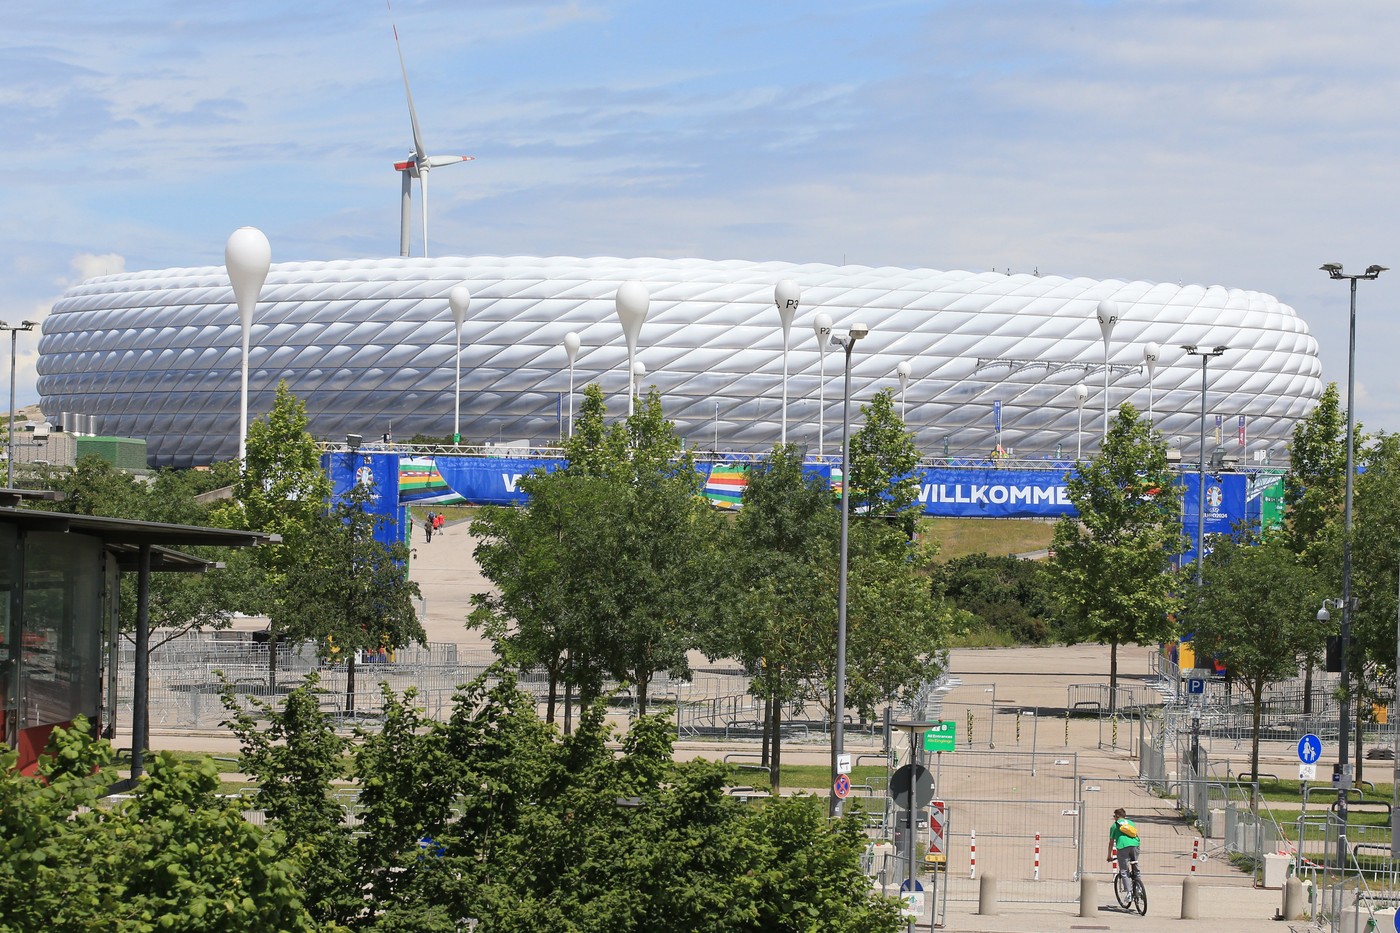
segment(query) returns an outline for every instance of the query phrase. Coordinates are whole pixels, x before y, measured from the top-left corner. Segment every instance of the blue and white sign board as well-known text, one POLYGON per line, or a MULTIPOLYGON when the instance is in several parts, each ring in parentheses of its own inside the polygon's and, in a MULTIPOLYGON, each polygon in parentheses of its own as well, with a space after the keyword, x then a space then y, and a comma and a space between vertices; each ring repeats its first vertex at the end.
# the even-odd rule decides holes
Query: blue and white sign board
POLYGON ((922 917, 925 907, 925 896, 923 886, 916 878, 913 882, 913 890, 909 888, 909 878, 901 882, 900 889, 901 915, 911 917, 922 917))
POLYGON ((1322 752, 1322 743, 1317 735, 1309 733, 1302 737, 1299 742, 1297 748, 1298 758, 1302 764, 1314 764, 1320 759, 1322 752))
POLYGON ((1187 685, 1187 691, 1189 695, 1203 695, 1205 691, 1205 679, 1194 677, 1188 680, 1187 685))

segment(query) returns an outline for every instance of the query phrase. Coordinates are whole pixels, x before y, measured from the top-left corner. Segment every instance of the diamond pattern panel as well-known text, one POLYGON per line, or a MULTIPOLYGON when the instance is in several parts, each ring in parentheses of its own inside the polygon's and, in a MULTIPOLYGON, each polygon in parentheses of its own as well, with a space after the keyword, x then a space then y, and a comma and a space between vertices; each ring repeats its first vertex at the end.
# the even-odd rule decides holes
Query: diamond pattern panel
MULTIPOLYGON (((1211 366, 1209 413, 1221 415, 1232 447, 1238 415, 1246 415, 1251 449, 1281 446, 1322 391, 1316 341, 1293 309, 1262 293, 1221 287, 988 273, 767 262, 549 257, 478 257, 281 263, 273 265, 253 319, 249 407, 254 418, 268 409, 279 378, 305 400, 317 436, 451 434, 455 345, 448 291, 465 283, 473 298, 462 332, 462 432, 467 441, 523 438, 545 444, 558 436, 569 383, 563 335, 574 330, 583 338, 573 375, 575 390, 599 381, 617 412, 625 409, 626 350, 612 301, 619 283, 642 280, 652 297, 638 352, 682 434, 695 446, 728 448, 767 449, 780 435, 783 342, 772 294, 777 281, 791 277, 803 290, 789 345, 789 439, 838 453, 843 356, 817 350, 814 314, 829 313, 838 329, 860 320, 872 327, 853 355, 853 401, 898 384, 895 365, 907 358, 914 368, 906 395, 907 418, 925 452, 986 453, 995 442, 991 403, 1003 403, 1003 443, 1022 455, 1073 451, 1080 431, 1073 387, 1083 380, 1090 392, 1083 413, 1085 451, 1095 449, 1103 409, 1103 346, 1094 311, 1102 298, 1120 303, 1109 361, 1117 367, 1140 367, 1146 341, 1162 345, 1151 392, 1157 425, 1191 452, 1199 427, 1199 363, 1181 352, 1179 344, 1228 345, 1232 350, 1211 366), (978 358, 1015 358, 1054 366, 978 366, 978 358)), ((66 292, 45 323, 38 368, 43 410, 96 415, 101 433, 145 437, 157 465, 188 465, 236 456, 241 338, 232 292, 222 266, 128 273, 96 278, 66 292)), ((1147 373, 1111 372, 1109 402, 1149 407, 1147 373)))

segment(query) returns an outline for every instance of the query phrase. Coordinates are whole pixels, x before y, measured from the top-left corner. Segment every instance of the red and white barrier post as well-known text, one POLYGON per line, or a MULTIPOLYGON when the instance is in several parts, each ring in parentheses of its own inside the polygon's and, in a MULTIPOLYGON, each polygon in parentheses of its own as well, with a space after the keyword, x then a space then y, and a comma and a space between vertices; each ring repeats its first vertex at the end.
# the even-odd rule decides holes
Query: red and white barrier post
POLYGON ((1111 847, 1111 870, 1116 875, 1119 869, 1118 860, 1118 851, 1116 845, 1111 847))
POLYGON ((975 880, 976 876, 976 837, 975 830, 970 832, 970 848, 969 852, 970 876, 970 880, 975 880))
POLYGON ((1034 856, 1033 880, 1038 881, 1040 877, 1041 836, 1038 831, 1035 835, 1034 856))
POLYGON ((1193 847, 1190 872, 1195 873, 1197 869, 1197 865, 1199 860, 1199 838, 1193 838, 1193 847))

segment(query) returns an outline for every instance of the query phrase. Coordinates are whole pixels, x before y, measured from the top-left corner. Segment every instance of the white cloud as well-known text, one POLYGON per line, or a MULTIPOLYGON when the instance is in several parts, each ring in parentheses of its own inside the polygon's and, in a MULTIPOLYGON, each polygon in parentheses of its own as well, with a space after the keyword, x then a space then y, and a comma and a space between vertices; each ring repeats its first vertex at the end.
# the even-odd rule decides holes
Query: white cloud
POLYGON ((124 257, 115 253, 98 254, 80 253, 70 259, 70 265, 75 275, 73 279, 59 283, 65 287, 83 282, 96 276, 118 274, 126 271, 124 257))

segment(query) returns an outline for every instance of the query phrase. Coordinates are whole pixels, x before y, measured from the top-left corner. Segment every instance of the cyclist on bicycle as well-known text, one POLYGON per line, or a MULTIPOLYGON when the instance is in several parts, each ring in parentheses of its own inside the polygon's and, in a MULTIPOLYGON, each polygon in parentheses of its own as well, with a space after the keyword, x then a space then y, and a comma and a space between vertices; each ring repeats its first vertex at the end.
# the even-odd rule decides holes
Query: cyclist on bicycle
POLYGON ((1132 876, 1128 866, 1137 864, 1140 845, 1140 837, 1137 827, 1128 817, 1125 809, 1120 807, 1114 810, 1114 820, 1109 829, 1109 847, 1108 862, 1113 860, 1115 847, 1119 864, 1118 872, 1126 877, 1132 876))

